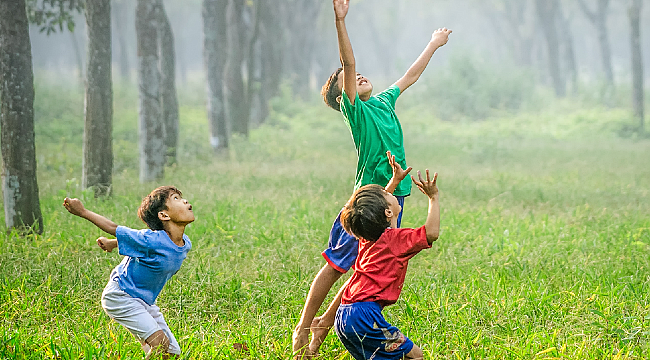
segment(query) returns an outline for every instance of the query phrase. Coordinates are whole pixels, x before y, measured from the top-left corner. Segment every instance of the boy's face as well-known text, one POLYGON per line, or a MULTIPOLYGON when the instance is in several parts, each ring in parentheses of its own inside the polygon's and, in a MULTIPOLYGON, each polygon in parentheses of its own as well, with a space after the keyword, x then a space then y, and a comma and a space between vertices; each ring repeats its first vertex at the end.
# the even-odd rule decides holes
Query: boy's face
POLYGON ((195 219, 192 209, 192 205, 185 199, 184 199, 177 193, 172 193, 166 201, 167 209, 160 212, 166 215, 166 218, 161 220, 168 220, 178 224, 188 224, 194 221, 195 219))
MULTIPOLYGON (((373 87, 370 81, 359 73, 356 74, 357 93, 359 94, 359 98, 363 101, 365 101, 369 99, 372 93, 373 87)), ((343 74, 343 70, 338 74, 337 81, 337 86, 342 93, 344 79, 343 74)))
POLYGON ((392 194, 384 190, 384 196, 388 204, 388 209, 386 209, 386 215, 391 224, 392 229, 397 227, 397 220, 400 213, 402 209, 396 197, 392 194))

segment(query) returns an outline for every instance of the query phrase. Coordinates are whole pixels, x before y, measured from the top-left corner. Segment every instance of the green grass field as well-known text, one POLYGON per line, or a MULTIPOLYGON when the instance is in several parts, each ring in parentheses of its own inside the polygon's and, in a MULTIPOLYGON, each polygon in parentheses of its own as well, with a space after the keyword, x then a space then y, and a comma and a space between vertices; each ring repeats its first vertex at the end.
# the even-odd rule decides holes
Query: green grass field
MULTIPOLYGON (((106 316, 98 301, 111 269, 121 260, 117 253, 103 253, 94 242, 103 233, 90 223, 67 213, 61 205, 65 196, 82 198, 88 208, 126 226, 143 228, 135 212, 143 196, 159 184, 176 184, 193 205, 196 221, 186 229, 194 247, 178 274, 167 284, 157 301, 182 348, 184 359, 290 359, 292 334, 312 278, 324 263, 320 253, 325 248, 331 223, 352 191, 356 158, 351 138, 339 114, 318 103, 295 103, 287 97, 276 101, 272 118, 247 139, 234 138, 231 154, 213 155, 208 144, 208 130, 201 85, 181 93, 181 139, 178 164, 167 168, 164 182, 143 184, 138 183, 137 106, 134 90, 116 89, 115 108, 113 197, 100 201, 80 189, 83 123, 83 95, 79 90, 60 88, 43 81, 37 88, 36 133, 41 205, 45 220, 44 235, 24 238, 0 232, 0 359, 86 358, 140 359, 144 356, 133 336, 106 316), (250 352, 236 351, 235 343, 246 343, 250 352)), ((629 116, 626 110, 601 108, 557 101, 536 111, 498 116, 477 122, 445 122, 437 120, 428 104, 405 99, 398 101, 398 111, 404 131, 408 163, 416 170, 427 168, 439 172, 443 232, 433 247, 412 259, 400 301, 384 311, 386 318, 424 349, 428 359, 641 359, 650 357, 650 139, 620 138, 614 133, 629 116)), ((416 191, 406 201, 403 226, 414 227, 424 224, 427 198, 416 191)), ((332 331, 322 347, 322 359, 351 359, 332 331)))

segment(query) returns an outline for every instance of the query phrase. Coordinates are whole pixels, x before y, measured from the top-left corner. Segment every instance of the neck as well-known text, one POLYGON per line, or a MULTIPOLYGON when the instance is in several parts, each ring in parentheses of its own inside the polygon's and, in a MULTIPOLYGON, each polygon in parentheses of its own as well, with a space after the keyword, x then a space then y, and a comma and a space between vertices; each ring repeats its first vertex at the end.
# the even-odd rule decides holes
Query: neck
POLYGON ((184 242, 183 237, 184 231, 186 224, 180 224, 169 222, 164 225, 164 229, 170 238, 176 245, 180 246, 184 246, 184 242))

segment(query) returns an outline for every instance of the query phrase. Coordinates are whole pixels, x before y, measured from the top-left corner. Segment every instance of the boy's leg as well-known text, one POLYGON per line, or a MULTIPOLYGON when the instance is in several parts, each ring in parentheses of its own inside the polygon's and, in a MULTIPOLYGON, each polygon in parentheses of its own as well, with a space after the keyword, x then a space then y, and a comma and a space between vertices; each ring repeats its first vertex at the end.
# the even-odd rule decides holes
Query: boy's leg
POLYGON ((150 306, 140 299, 132 297, 123 291, 115 281, 110 280, 102 294, 101 303, 102 307, 109 317, 126 328, 139 340, 142 345, 143 350, 147 353, 147 358, 152 353, 162 353, 167 354, 170 340, 158 323, 150 313, 150 306))
POLYGON ((180 346, 175 337, 171 331, 164 318, 158 306, 154 304, 147 309, 149 313, 152 317, 157 323, 162 332, 168 340, 167 339, 168 346, 166 352, 176 355, 180 355, 181 351, 180 346))
POLYGON ((416 345, 414 343, 412 350, 408 353, 406 354, 405 358, 407 359, 411 359, 420 360, 424 358, 422 350, 416 345))
POLYGON ((307 347, 309 340, 309 331, 315 316, 333 284, 341 277, 342 273, 335 269, 328 263, 321 269, 314 279, 311 286, 301 314, 301 317, 298 324, 294 330, 292 339, 293 351, 297 356, 298 359, 312 355, 307 347))
POLYGON ((314 318, 311 325, 312 339, 309 345, 309 349, 312 354, 318 354, 319 349, 335 322, 336 314, 341 302, 341 298, 344 291, 348 284, 349 280, 348 280, 340 288, 336 296, 332 301, 325 313, 319 317, 314 318))

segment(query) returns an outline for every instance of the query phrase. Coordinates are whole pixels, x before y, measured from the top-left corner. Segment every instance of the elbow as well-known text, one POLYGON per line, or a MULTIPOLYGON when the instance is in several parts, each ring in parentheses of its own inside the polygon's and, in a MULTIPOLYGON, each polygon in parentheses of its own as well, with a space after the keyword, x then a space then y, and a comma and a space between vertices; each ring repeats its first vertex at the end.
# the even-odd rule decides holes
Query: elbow
POLYGON ((433 233, 427 233, 427 240, 429 244, 431 244, 436 241, 439 237, 439 233, 437 231, 433 233))

